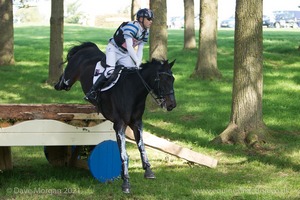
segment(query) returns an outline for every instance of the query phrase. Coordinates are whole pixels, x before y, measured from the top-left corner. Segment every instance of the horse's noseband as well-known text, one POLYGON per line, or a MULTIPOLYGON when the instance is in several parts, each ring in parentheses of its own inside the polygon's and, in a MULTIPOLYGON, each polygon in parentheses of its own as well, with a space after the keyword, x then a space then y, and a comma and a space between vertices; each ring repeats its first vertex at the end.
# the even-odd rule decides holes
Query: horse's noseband
POLYGON ((162 89, 161 87, 160 80, 161 82, 160 75, 166 75, 172 77, 172 74, 171 73, 163 72, 158 72, 157 74, 157 78, 156 76, 155 82, 157 82, 157 91, 158 89, 157 99, 163 100, 166 96, 174 94, 174 92, 173 88, 168 91, 167 92, 162 89))
POLYGON ((172 77, 173 77, 172 73, 164 72, 157 72, 157 75, 155 79, 154 80, 155 83, 157 83, 157 93, 159 94, 154 94, 153 90, 146 82, 142 77, 138 71, 137 71, 139 76, 141 79, 146 89, 147 89, 149 93, 158 105, 161 106, 165 103, 166 99, 164 98, 168 95, 170 95, 174 94, 174 92, 173 87, 170 91, 166 92, 165 91, 161 89, 161 83, 160 85, 161 79, 160 75, 166 75, 172 77))
POLYGON ((67 91, 71 89, 70 80, 71 79, 65 80, 65 76, 64 72, 60 78, 59 82, 54 86, 56 90, 65 90, 67 91))

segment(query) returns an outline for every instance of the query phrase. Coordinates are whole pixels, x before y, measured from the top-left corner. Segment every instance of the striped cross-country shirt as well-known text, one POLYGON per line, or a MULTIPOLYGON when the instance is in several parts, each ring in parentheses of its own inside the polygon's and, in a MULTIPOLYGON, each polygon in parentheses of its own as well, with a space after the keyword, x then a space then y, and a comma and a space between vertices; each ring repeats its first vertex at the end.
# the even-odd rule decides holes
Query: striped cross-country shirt
POLYGON ((120 28, 118 32, 117 31, 114 40, 117 41, 122 41, 120 42, 116 42, 117 44, 122 46, 123 48, 127 49, 126 46, 125 39, 130 38, 132 38, 133 42, 133 47, 135 47, 143 42, 143 43, 147 43, 148 41, 149 34, 149 30, 147 29, 144 30, 139 23, 140 22, 135 21, 131 21, 126 24, 120 28))

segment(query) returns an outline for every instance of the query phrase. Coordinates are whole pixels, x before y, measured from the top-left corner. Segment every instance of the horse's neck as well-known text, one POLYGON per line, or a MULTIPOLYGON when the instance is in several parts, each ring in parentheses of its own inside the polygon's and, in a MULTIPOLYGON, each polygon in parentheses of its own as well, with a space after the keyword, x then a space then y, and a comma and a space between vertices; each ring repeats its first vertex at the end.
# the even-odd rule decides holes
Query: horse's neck
POLYGON ((157 71, 154 67, 150 66, 149 66, 143 70, 142 73, 141 72, 143 78, 147 84, 148 85, 151 87, 153 87, 155 82, 156 74, 157 76, 157 71))
POLYGON ((155 76, 153 72, 153 69, 145 68, 141 70, 136 72, 137 73, 132 74, 132 76, 128 77, 125 78, 125 82, 126 80, 127 82, 129 77, 131 83, 130 84, 132 88, 130 88, 135 90, 135 92, 134 93, 140 98, 146 97, 149 93, 154 87, 154 84, 155 76))

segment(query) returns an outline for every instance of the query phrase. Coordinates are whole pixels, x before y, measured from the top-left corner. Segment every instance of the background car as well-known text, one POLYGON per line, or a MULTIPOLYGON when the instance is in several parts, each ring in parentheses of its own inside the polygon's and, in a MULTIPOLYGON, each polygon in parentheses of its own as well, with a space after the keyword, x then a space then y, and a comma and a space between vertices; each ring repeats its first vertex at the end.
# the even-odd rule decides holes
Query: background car
POLYGON ((177 16, 175 17, 171 17, 169 21, 167 22, 168 24, 167 23, 168 28, 183 28, 184 26, 184 17, 182 16, 177 16))
POLYGON ((274 26, 274 21, 275 21, 273 16, 271 16, 263 15, 263 26, 265 26, 269 28, 274 26))
POLYGON ((274 11, 273 13, 275 17, 274 26, 274 27, 279 28, 287 28, 289 27, 296 28, 300 27, 300 11, 274 11))
POLYGON ((235 26, 235 17, 231 16, 233 17, 231 17, 225 20, 221 21, 220 27, 225 28, 234 28, 235 26))

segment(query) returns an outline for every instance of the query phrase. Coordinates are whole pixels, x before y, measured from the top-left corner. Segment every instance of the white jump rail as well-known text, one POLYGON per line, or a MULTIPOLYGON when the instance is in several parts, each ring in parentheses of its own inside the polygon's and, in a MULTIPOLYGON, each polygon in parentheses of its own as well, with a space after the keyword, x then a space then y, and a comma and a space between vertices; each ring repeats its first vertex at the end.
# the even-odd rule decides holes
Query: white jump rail
POLYGON ((59 121, 46 119, 48 120, 34 120, 24 121, 9 127, 0 128, 0 146, 43 146, 84 145, 96 145, 103 141, 108 140, 116 141, 115 133, 112 127, 112 123, 109 121, 105 121, 95 126, 89 127, 78 127, 64 123, 59 121))
POLYGON ((11 125, 5 126, 0 125, 0 146, 40 146, 85 145, 96 145, 105 140, 116 140, 112 123, 104 118, 101 114, 97 114, 95 108, 91 105, 69 104, 2 104, 0 107, 0 119, 3 121, 15 121, 15 123, 11 125), (78 125, 69 124, 66 122, 75 121, 73 120, 83 122, 86 120, 95 120, 98 122, 93 124, 93 126, 86 127, 82 124, 78 125))

